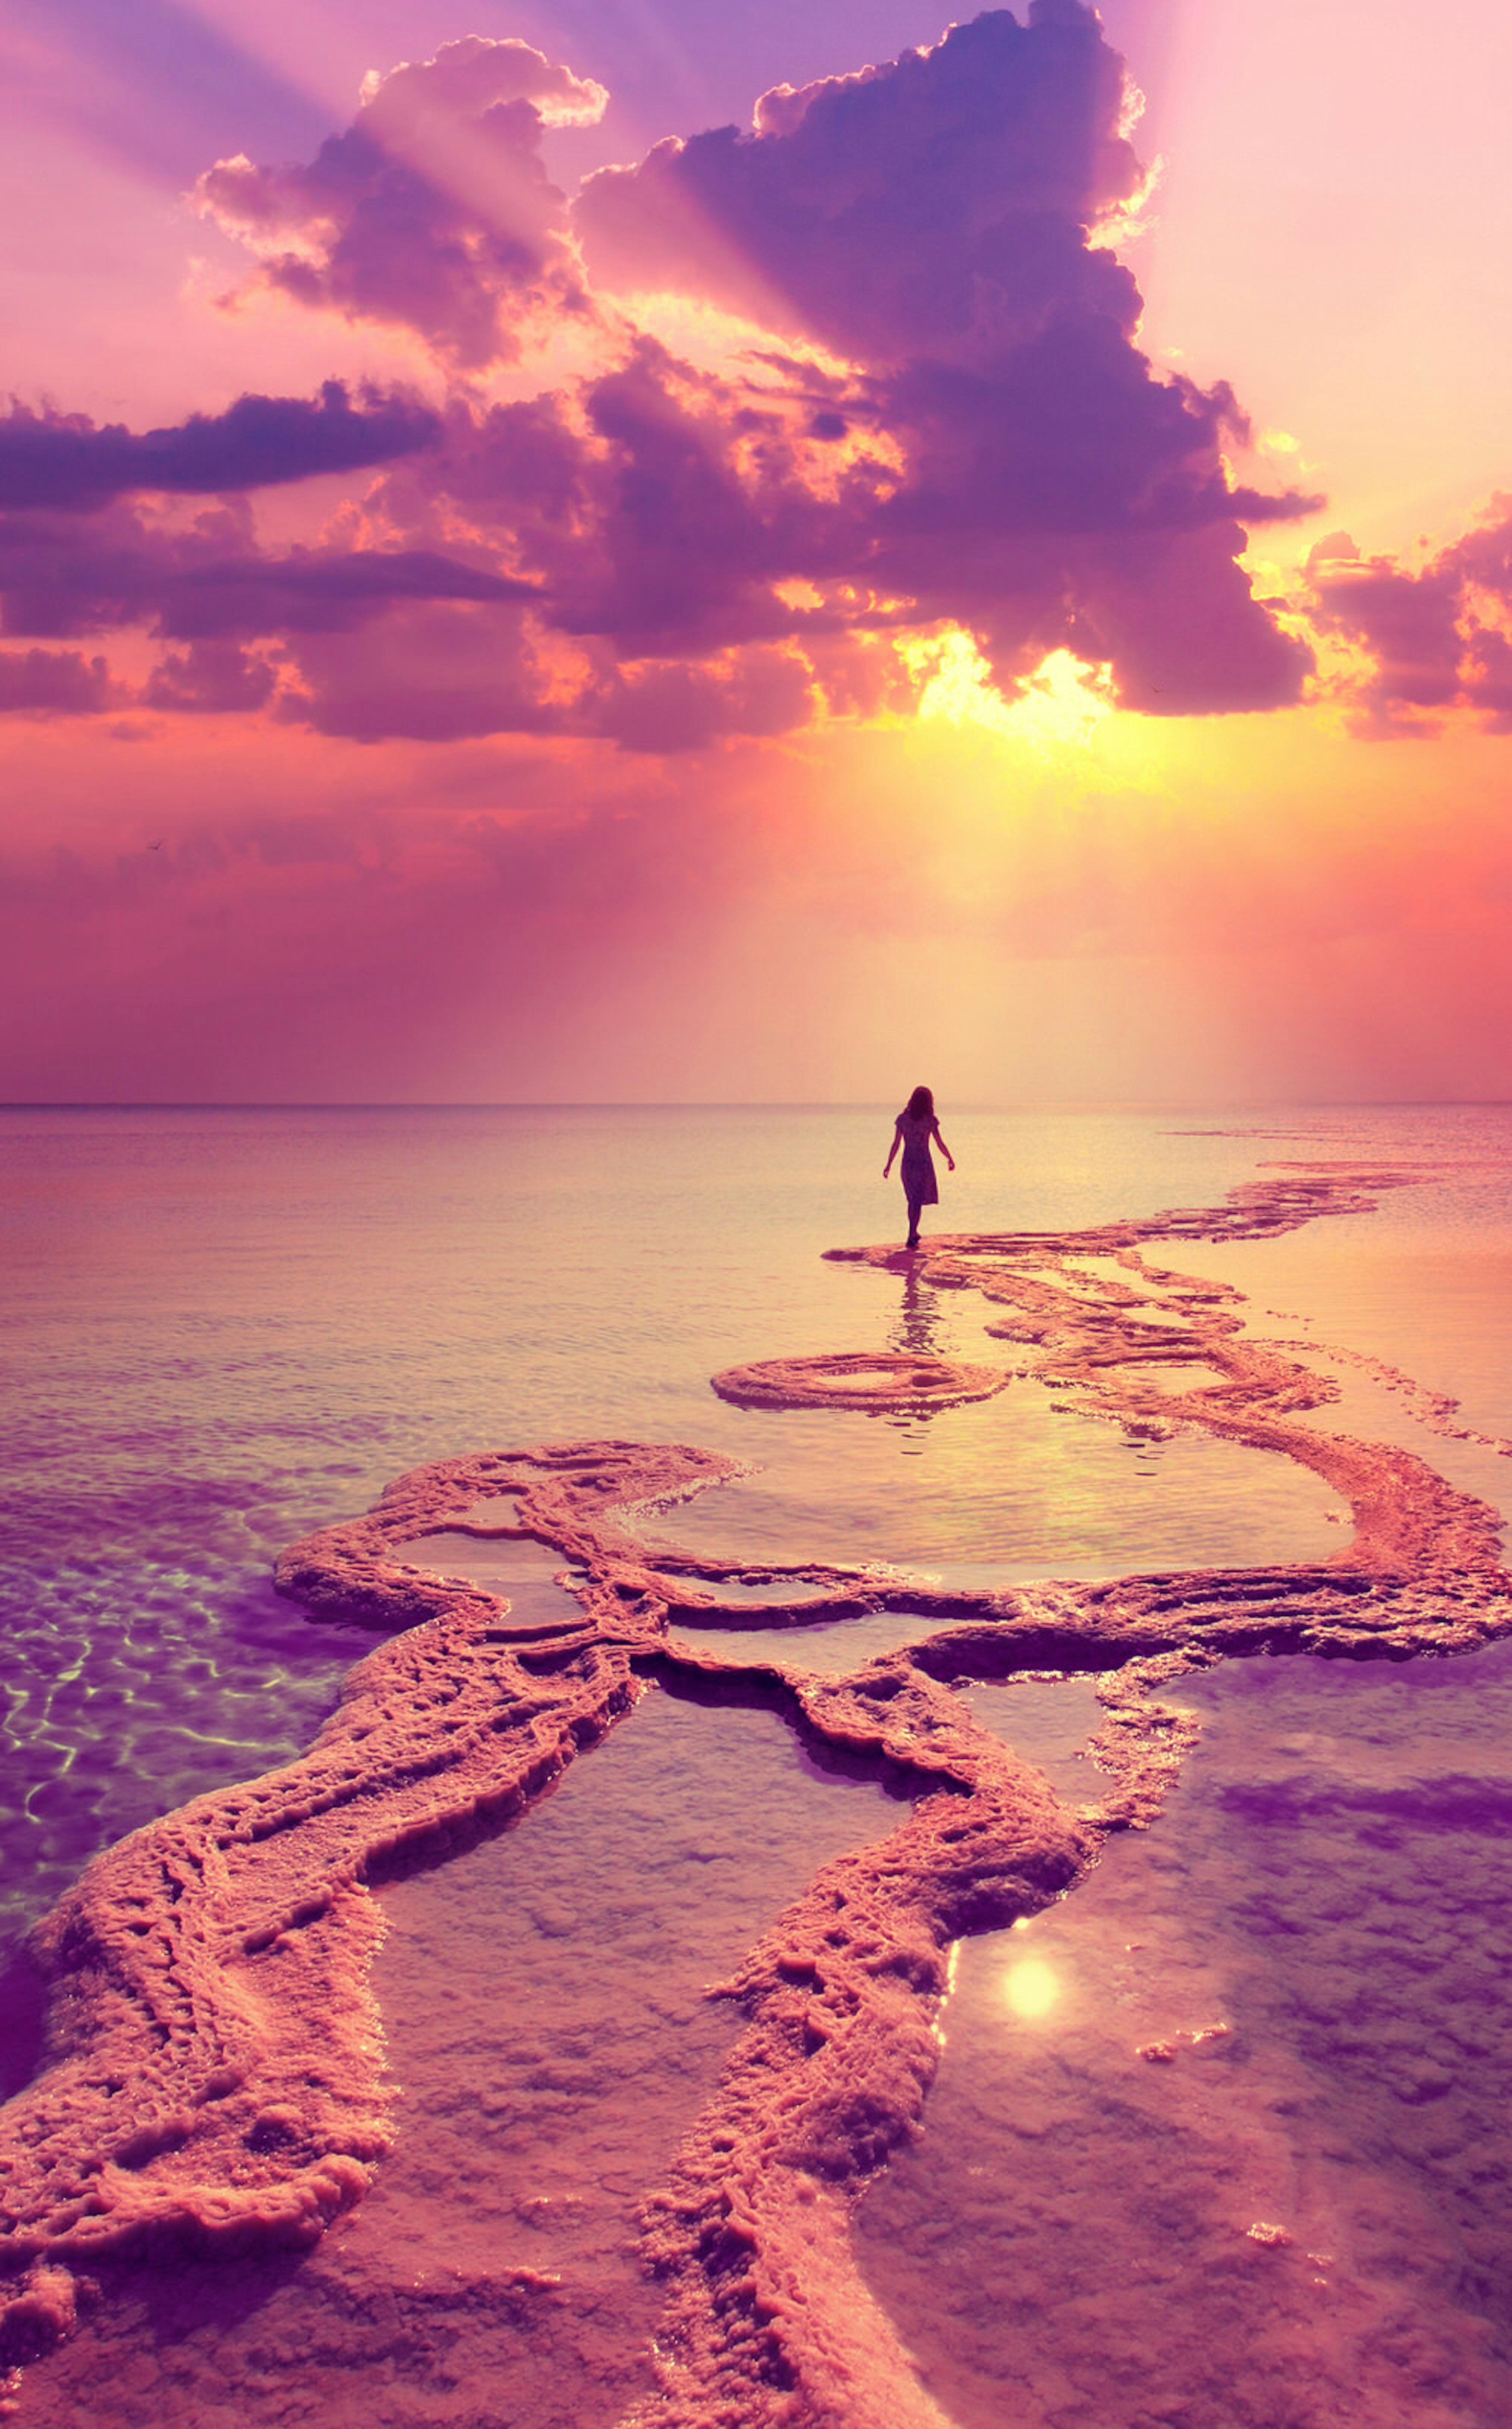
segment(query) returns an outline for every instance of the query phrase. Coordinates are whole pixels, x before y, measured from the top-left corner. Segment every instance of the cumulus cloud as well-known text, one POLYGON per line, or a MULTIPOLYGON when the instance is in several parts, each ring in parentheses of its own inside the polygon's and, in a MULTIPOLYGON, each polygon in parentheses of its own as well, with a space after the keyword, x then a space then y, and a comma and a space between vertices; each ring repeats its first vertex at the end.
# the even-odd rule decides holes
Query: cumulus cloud
MULTIPOLYGON (((586 184, 574 218, 594 277, 627 293, 666 288, 708 296, 824 348, 855 368, 808 425, 816 438, 865 433, 905 468, 897 483, 881 481, 836 570, 912 602, 918 616, 970 623, 1006 686, 1054 648, 1109 662, 1124 702, 1155 712, 1267 708, 1295 698, 1311 661, 1303 643, 1278 631, 1236 565, 1248 524, 1312 510, 1319 501, 1231 487, 1221 451, 1249 434, 1230 390, 1157 375, 1134 340, 1141 303, 1131 274, 1093 237, 1101 218, 1139 192, 1143 175, 1127 139, 1123 67, 1078 0, 1034 0, 1026 25, 996 10, 882 68, 763 97, 752 134, 732 129, 659 145, 636 168, 602 172, 586 184)), ((837 532, 832 515, 816 520, 806 562, 783 570, 810 574, 837 532)))
POLYGON ((786 324, 857 362, 881 367, 922 356, 979 360, 1035 335, 1051 317, 1105 315, 1126 333, 1138 319, 1138 296, 1128 272, 1084 239, 1098 216, 1138 191, 1143 174, 1123 132, 1123 69, 1090 10, 1071 0, 1033 0, 1026 26, 1001 9, 952 28, 932 50, 908 52, 889 65, 763 96, 752 135, 728 128, 658 144, 637 168, 606 170, 587 182, 573 214, 591 273, 602 285, 632 291, 668 288, 712 297, 761 322, 778 311, 786 324))
MULTIPOLYGON (((399 400, 327 401, 257 452, 251 406, 173 434, 83 434, 39 512, 0 526, 8 631, 59 637, 136 620, 173 641, 286 645, 278 713, 360 736, 545 731, 610 737, 631 751, 675 751, 907 699, 906 665, 887 637, 964 627, 1009 693, 1055 650, 1105 666, 1122 702, 1158 715, 1269 709, 1298 698, 1311 655, 1257 601, 1238 561, 1251 525, 1312 510, 1318 501, 1234 486, 1226 460, 1248 434, 1232 391, 1157 372, 1137 344, 1139 294, 1098 229, 1139 190, 1122 63, 1081 0, 1033 0, 1025 25, 1000 8, 895 61, 762 97, 754 124, 658 145, 639 164, 590 177, 571 212, 540 166, 543 126, 597 114, 603 91, 523 43, 470 40, 371 83, 355 124, 305 169, 221 162, 200 184, 202 205, 262 252, 265 276, 314 306, 406 324, 450 372, 517 359, 530 335, 568 318, 594 331, 593 370, 508 405, 458 387, 439 424, 399 400), (357 520, 320 548, 269 556, 228 500, 186 535, 151 528, 119 499, 71 537, 60 515, 132 485, 243 487, 336 426, 369 425, 378 471, 357 520), (658 340, 637 296, 671 289, 757 322, 750 351, 695 368, 658 340)), ((252 702, 249 677, 210 657, 176 661, 158 687, 160 704, 252 702)))
POLYGON ((141 697, 146 706, 180 714, 215 714, 241 713, 263 708, 273 696, 278 677, 269 661, 233 641, 203 639, 194 641, 186 652, 168 653, 150 676, 141 697))
POLYGON ((521 41, 471 37, 443 46, 434 58, 371 80, 353 125, 326 141, 307 166, 260 167, 242 156, 218 162, 199 179, 194 195, 203 212, 262 255, 262 280, 303 305, 408 328, 457 368, 475 369, 519 354, 521 323, 548 313, 582 310, 585 298, 565 231, 566 199, 548 179, 540 156, 541 131, 548 124, 590 123, 601 114, 608 95, 521 41))
POLYGON ((87 660, 79 652, 51 652, 35 648, 23 652, 0 652, 0 713, 18 712, 50 716, 93 715, 113 704, 113 694, 106 660, 99 656, 87 660))
POLYGON ((1477 525, 1413 570, 1390 555, 1364 556, 1347 533, 1331 534, 1311 550, 1306 566, 1314 620, 1367 653, 1371 669, 1353 688, 1362 726, 1380 735, 1429 734, 1455 712, 1469 713, 1496 732, 1512 732, 1512 496, 1497 495, 1477 525))
POLYGON ((322 733, 369 742, 402 737, 440 743, 504 732, 540 734, 561 730, 570 720, 570 699, 558 702, 531 625, 517 607, 482 611, 437 603, 405 608, 368 623, 360 633, 327 630, 300 635, 291 645, 292 684, 280 704, 280 715, 322 733))
POLYGON ((657 753, 702 748, 731 732, 756 738, 789 732, 806 722, 812 710, 814 673, 804 658, 791 651, 756 645, 729 653, 710 664, 645 664, 607 687, 594 702, 593 729, 615 739, 628 750, 657 753))
POLYGON ((89 511, 129 492, 204 494, 292 483, 319 473, 343 472, 382 464, 427 444, 440 427, 435 415, 409 399, 369 389, 355 407, 343 383, 325 382, 318 401, 244 394, 220 416, 191 415, 183 424, 133 434, 119 423, 98 427, 86 416, 30 409, 13 400, 8 415, 0 419, 0 508, 89 511))

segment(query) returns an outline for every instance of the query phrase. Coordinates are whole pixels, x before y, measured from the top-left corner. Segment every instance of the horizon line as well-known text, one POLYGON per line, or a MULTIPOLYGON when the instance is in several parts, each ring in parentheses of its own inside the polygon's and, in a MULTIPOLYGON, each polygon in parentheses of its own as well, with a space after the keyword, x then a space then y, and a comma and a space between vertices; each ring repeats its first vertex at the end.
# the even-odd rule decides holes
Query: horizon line
MULTIPOLYGON (((637 1099, 565 1098, 504 1099, 0 1099, 0 1113, 84 1112, 270 1112, 676 1111, 873 1111, 892 1100, 879 1097, 849 1099, 637 1099)), ((1512 1103, 1512 1098, 1446 1097, 1426 1098, 1315 1098, 1283 1097, 996 1099, 962 1097, 954 1100, 957 1111, 1025 1114, 1080 1113, 1338 1112, 1499 1108, 1512 1103)))

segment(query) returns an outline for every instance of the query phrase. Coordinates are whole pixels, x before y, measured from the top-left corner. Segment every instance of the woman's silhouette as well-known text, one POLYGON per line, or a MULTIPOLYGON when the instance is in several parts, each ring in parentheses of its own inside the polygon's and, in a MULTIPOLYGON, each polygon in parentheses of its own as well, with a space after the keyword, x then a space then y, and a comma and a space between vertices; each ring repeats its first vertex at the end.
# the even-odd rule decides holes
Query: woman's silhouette
POLYGON ((913 1248, 919 1246, 919 1219, 922 1205, 939 1203, 938 1184, 930 1148, 931 1139, 937 1140, 952 1172, 955 1169, 954 1159, 940 1132, 931 1089, 922 1085, 915 1088, 904 1111, 896 1118, 893 1141, 884 1169, 884 1178, 889 1177, 894 1160, 902 1149, 901 1178, 907 1205, 908 1225, 907 1247, 913 1248))

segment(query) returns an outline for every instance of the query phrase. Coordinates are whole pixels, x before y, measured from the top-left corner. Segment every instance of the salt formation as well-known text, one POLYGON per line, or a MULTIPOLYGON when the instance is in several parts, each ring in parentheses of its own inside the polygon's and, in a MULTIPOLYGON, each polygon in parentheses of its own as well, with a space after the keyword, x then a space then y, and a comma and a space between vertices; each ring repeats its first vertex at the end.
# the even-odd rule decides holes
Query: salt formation
POLYGON ((875 1354, 843 1353, 764 1362, 724 1370, 710 1380, 717 1395, 739 1406, 774 1409, 805 1407, 925 1412, 990 1397, 1011 1380, 1008 1370, 926 1356, 887 1352, 875 1354))
MULTIPOLYGON (((1297 1422, 1338 1394, 1288 1346, 1248 1335, 1234 1288, 1182 1277, 1144 1255, 1157 1242, 1269 1237, 1420 1177, 1411 1167, 1289 1165, 1209 1208, 1061 1234, 966 1235, 932 1241, 913 1266, 933 1285, 982 1293, 1017 1372, 1139 1436, 1188 1426, 1300 1461, 1348 1500, 1355 1536, 1330 1562, 931 1594, 873 1570, 764 1567, 696 1557, 644 1533, 645 1518, 736 1473, 714 1453, 607 1442, 495 1452, 432 1464, 392 1484, 371 1513, 298 1545, 278 1566, 279 1588, 313 1611, 398 1632, 350 1673, 341 1705, 302 1760, 141 1828, 94 1861, 36 1935, 52 1998, 44 2070, 0 2119, 0 2250, 16 2289, 0 2324, 0 2360, 21 2363, 71 2327, 76 2270, 157 2244, 309 2243, 363 2190, 390 2137, 379 2024, 368 1983, 380 1922, 371 1890, 389 1869, 507 1826, 667 1672, 729 1681, 732 1664, 678 1637, 678 1625, 778 1628, 903 1608, 919 1614, 917 1641, 835 1677, 764 1652, 745 1666, 814 1738, 906 1780, 913 1809, 890 1837, 828 1865, 719 1988, 749 2019, 712 2100, 644 2207, 647 2258, 669 2290, 650 2426, 938 2421, 850 2257, 849 2206, 919 2119, 933 2073, 951 1942, 1038 1911, 1073 1883, 1109 1832, 1147 1822, 1195 1724, 1157 1701, 1161 1681, 1232 1653, 1307 1651, 1367 1659, 1464 1650, 1512 1630, 1512 1582, 1500 1565, 1497 1514, 1411 1455, 1297 1422), (1049 1672, 1099 1675, 1105 1793, 1078 1809, 975 1721, 953 1683, 1049 1672), (579 1614, 525 1626, 501 1598, 406 1558, 438 1528, 550 1545, 568 1570, 579 1614)), ((780 1362, 721 1376, 715 1388, 756 1405, 938 1407, 1001 1389, 1006 1371, 903 1357, 780 1362)), ((832 1252, 893 1269, 894 1250, 832 1252)))

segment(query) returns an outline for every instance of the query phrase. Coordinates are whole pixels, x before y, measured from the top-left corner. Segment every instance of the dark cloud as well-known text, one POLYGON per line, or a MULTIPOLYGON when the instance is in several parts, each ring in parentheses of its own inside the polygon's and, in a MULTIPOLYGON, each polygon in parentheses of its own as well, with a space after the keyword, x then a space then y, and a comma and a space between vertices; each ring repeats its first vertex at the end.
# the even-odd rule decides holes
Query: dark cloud
MULTIPOLYGON (((133 620, 174 641, 284 649, 278 713, 362 738, 532 732, 609 736, 630 751, 677 751, 897 701, 904 678, 887 635, 968 628, 1009 693, 1057 648, 1109 667, 1121 700, 1156 715, 1269 709, 1297 699, 1312 657, 1254 596, 1238 562, 1249 525, 1310 512, 1318 501, 1235 487, 1225 460, 1249 436, 1232 391, 1157 372, 1137 344, 1138 291, 1099 234, 1105 216, 1139 192, 1122 63, 1080 0, 1034 0, 1026 25, 997 9, 889 64, 763 97, 754 131, 704 134, 589 180, 573 217, 591 275, 621 299, 611 311, 585 291, 564 207, 540 165, 542 124, 595 113, 603 94, 523 43, 469 40, 374 83, 355 124, 300 170, 222 162, 202 183, 202 201, 264 251, 266 275, 313 305, 407 325, 454 369, 508 358, 544 316, 592 327, 596 371, 529 399, 488 408, 465 392, 387 457, 364 510, 384 544, 266 554, 234 499, 171 535, 117 502, 71 533, 61 513, 20 515, 0 527, 7 632, 64 637, 133 620), (680 360, 620 308, 637 289, 671 288, 752 314, 771 337, 718 372, 680 360)), ((157 704, 252 702, 247 663, 193 650, 163 670, 157 704)), ((237 408, 218 421, 122 442, 188 468, 256 458, 237 408)), ((341 403, 294 410, 353 425, 416 409, 371 399, 360 413, 341 403)), ((90 499, 61 457, 54 506, 90 499)), ((255 461, 291 460, 293 425, 255 461)))
POLYGON ((1089 234, 1105 212, 1138 194, 1142 175, 1126 136, 1122 65, 1077 0, 1035 0, 1026 25, 996 10, 886 67, 763 97, 752 135, 731 129, 657 146, 638 168, 603 172, 586 184, 574 216, 594 277, 627 293, 668 287, 714 299, 828 349, 856 368, 830 397, 810 399, 809 438, 866 433, 877 450, 872 480, 853 474, 848 512, 779 513, 768 533, 779 577, 837 577, 911 603, 917 620, 957 620, 973 627, 1005 686, 1058 645, 1111 661, 1122 697, 1157 713, 1270 707, 1296 698, 1311 662, 1304 644, 1280 633, 1236 565, 1248 524, 1310 512, 1319 501, 1231 487, 1221 450, 1249 434, 1230 390, 1157 375, 1133 340, 1141 303, 1131 276, 1089 234))
POLYGON ((0 652, 0 713, 22 712, 57 716, 91 715, 114 704, 115 697, 104 657, 86 660, 79 652, 51 652, 34 648, 25 652, 0 652))
POLYGON ((530 585, 424 551, 298 551, 288 556, 226 557, 182 567, 163 576, 158 587, 158 630, 174 637, 212 634, 356 630, 393 602, 425 600, 499 603, 535 596, 530 585))
POLYGON ((1123 70, 1090 11, 1070 0, 1033 0, 1026 27, 1003 9, 952 28, 930 52, 906 52, 890 65, 764 96, 751 135, 731 127, 657 145, 638 168, 604 171, 587 182, 573 215, 595 282, 630 292, 668 288, 713 297, 768 325, 786 326, 873 367, 934 355, 998 354, 1065 313, 1105 316, 1127 334, 1138 316, 1138 289, 1109 252, 1088 248, 1085 232, 1098 215, 1138 191, 1143 175, 1122 128, 1123 70))
POLYGON ((1318 543, 1307 559, 1311 615, 1321 627, 1339 636, 1369 654, 1371 670, 1353 687, 1364 729, 1386 735, 1432 734, 1452 712, 1469 712, 1500 733, 1512 728, 1512 496, 1498 495, 1478 525, 1413 570, 1389 555, 1364 556, 1346 533, 1335 533, 1318 543))
POLYGON ((704 748, 730 734, 757 737, 786 733, 806 722, 813 710, 814 672, 802 657, 778 648, 757 646, 739 651, 710 665, 654 664, 628 670, 593 705, 593 729, 636 752, 665 753, 704 748))
POLYGON ((592 121, 607 96, 521 41, 470 37, 374 82, 351 128, 326 141, 308 166, 259 167, 243 156, 220 161, 198 181, 195 196, 206 214, 263 255, 262 280, 306 306, 409 328, 452 364, 473 370, 520 353, 520 323, 546 312, 582 310, 585 299, 565 229, 566 199, 548 180, 539 154, 543 124, 592 121))
POLYGON ((168 653, 154 671, 141 694, 144 706, 183 714, 238 714, 263 708, 272 697, 277 682, 275 669, 267 661, 230 640, 206 639, 194 641, 185 653, 168 653))
POLYGON ((357 634, 330 631, 304 634, 291 646, 293 684, 280 702, 280 716, 325 734, 364 741, 403 737, 429 741, 450 741, 505 732, 540 734, 559 731, 570 722, 570 704, 556 701, 549 668, 539 658, 531 627, 519 607, 475 608, 437 603, 397 609, 357 634))
POLYGON ((443 600, 498 603, 534 596, 530 584, 429 550, 301 549, 280 555, 257 552, 247 513, 236 504, 201 515, 188 531, 161 531, 129 506, 120 504, 87 522, 75 517, 17 516, 0 518, 0 590, 4 595, 3 631, 11 636, 65 636, 135 623, 169 639, 266 636, 280 633, 358 630, 397 601, 443 600))
POLYGON ((116 497, 134 492, 201 494, 242 490, 384 464, 430 443, 440 427, 436 416, 410 400, 372 391, 355 407, 343 384, 330 380, 315 401, 246 394, 219 416, 192 415, 184 424, 133 434, 121 425, 97 426, 86 417, 31 410, 15 402, 0 421, 0 508, 91 511, 116 497))
MULTIPOLYGON (((1153 713, 1268 707, 1295 699, 1311 656, 1255 603, 1236 558, 1246 543, 1239 510, 1256 520, 1296 510, 1296 501, 1250 500, 1227 487, 1219 456, 1238 418, 1228 394, 1155 379, 1143 360, 1107 328, 1052 330, 996 373, 920 361, 888 383, 853 384, 844 455, 827 432, 815 437, 811 398, 798 388, 739 386, 692 370, 642 338, 617 371, 584 385, 573 406, 551 399, 453 417, 443 444, 384 485, 390 513, 400 524, 439 504, 473 518, 481 536, 540 583, 544 611, 561 631, 606 641, 619 660, 703 659, 731 649, 785 642, 827 646, 824 695, 836 703, 855 694, 836 653, 839 636, 955 621, 973 629, 1008 688, 1057 647, 1112 666, 1124 701, 1153 713)), ((690 682, 679 696, 736 710, 742 689, 690 682)))

